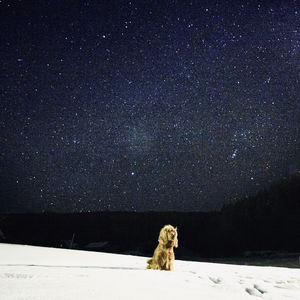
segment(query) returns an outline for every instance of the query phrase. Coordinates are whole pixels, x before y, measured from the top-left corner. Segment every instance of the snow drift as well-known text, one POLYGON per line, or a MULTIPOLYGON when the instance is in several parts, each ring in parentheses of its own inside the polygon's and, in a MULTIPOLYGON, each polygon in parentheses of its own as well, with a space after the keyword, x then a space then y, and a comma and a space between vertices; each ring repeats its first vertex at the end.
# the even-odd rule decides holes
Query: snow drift
POLYGON ((170 272, 166 271, 146 270, 146 257, 141 257, 83 251, 5 244, 0 244, 0 294, 2 300, 35 300, 86 299, 90 300, 95 299, 177 299, 231 299, 265 299, 300 299, 300 269, 294 269, 270 267, 241 266, 209 263, 191 262, 175 260, 174 265, 174 271, 170 272))

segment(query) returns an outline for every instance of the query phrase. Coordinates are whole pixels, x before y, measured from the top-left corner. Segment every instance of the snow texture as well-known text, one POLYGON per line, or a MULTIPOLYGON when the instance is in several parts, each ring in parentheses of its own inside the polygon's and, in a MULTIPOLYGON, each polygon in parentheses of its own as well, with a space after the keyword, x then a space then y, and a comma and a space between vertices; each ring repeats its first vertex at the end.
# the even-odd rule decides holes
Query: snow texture
POLYGON ((245 299, 300 299, 300 269, 293 269, 273 267, 243 266, 209 263, 192 262, 175 260, 173 272, 146 269, 146 258, 142 257, 73 250, 18 245, 0 244, 0 295, 2 300, 45 300, 108 299, 173 299, 206 299, 238 300, 245 299))

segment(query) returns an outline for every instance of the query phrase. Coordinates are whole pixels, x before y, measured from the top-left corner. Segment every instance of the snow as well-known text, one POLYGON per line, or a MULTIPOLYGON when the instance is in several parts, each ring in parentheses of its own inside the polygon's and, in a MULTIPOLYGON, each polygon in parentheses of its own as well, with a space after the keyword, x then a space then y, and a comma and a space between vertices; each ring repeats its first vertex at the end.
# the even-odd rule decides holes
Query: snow
POLYGON ((82 251, 20 245, 0 244, 0 294, 2 300, 46 300, 53 299, 57 300, 96 299, 168 299, 216 299, 229 300, 256 299, 300 299, 300 269, 293 269, 273 267, 244 266, 174 260, 174 271, 169 271, 146 270, 146 258, 142 257, 82 251))

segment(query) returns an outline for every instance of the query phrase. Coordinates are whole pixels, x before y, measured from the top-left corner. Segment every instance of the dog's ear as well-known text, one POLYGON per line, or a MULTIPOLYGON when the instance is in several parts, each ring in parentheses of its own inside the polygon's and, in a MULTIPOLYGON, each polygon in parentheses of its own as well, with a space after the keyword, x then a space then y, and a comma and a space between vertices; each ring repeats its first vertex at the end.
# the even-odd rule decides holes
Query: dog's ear
POLYGON ((167 236, 166 229, 167 228, 163 227, 160 232, 158 240, 159 243, 164 245, 165 244, 167 243, 167 236))
POLYGON ((175 232, 174 247, 177 248, 178 246, 178 238, 177 227, 175 228, 175 232))

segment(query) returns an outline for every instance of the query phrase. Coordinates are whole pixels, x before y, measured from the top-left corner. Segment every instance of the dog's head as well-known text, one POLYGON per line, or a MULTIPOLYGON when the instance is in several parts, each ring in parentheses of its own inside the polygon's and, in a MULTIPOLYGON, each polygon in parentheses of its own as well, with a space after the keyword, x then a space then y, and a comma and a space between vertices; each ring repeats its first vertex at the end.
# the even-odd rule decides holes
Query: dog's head
POLYGON ((175 228, 171 225, 165 225, 161 230, 159 235, 158 242, 163 245, 167 245, 169 247, 178 247, 178 238, 177 227, 175 228))

